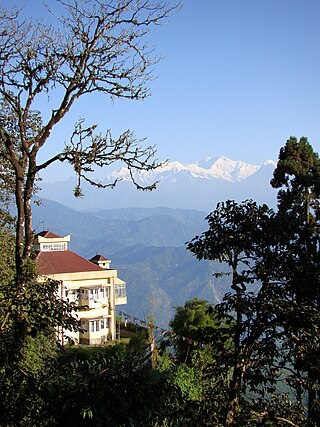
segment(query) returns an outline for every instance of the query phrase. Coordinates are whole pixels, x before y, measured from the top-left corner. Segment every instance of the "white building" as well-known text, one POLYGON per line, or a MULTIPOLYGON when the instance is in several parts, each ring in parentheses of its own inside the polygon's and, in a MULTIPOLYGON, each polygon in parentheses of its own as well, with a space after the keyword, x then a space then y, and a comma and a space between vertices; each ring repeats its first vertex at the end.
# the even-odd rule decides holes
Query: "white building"
POLYGON ((114 340, 116 336, 116 305, 127 303, 126 290, 126 283, 117 277, 117 270, 110 268, 111 261, 98 254, 90 260, 85 259, 73 252, 68 250, 68 244, 71 236, 60 237, 48 231, 43 231, 36 236, 35 248, 38 252, 36 259, 39 271, 40 279, 51 278, 60 282, 59 292, 61 297, 77 303, 83 310, 77 311, 76 314, 84 333, 76 333, 68 331, 59 331, 59 338, 62 343, 66 343, 65 335, 76 343, 91 344, 100 344, 110 340, 114 340))

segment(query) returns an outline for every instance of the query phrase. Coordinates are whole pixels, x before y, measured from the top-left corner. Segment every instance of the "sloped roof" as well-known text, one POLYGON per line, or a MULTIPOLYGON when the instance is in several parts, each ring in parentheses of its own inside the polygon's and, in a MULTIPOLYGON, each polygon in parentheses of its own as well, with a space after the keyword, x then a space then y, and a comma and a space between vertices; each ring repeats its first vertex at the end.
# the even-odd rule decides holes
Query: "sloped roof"
POLYGON ((61 238, 61 236, 55 234, 49 231, 43 230, 45 231, 39 232, 36 236, 36 237, 39 236, 47 238, 61 238))
POLYGON ((96 255, 89 260, 92 262, 106 261, 110 261, 103 256, 104 255, 97 255, 99 254, 96 255))
POLYGON ((36 259, 40 275, 47 275, 67 273, 85 272, 94 271, 104 271, 104 269, 93 263, 85 259, 73 252, 68 250, 63 251, 52 251, 44 252, 40 251, 37 256, 36 259))

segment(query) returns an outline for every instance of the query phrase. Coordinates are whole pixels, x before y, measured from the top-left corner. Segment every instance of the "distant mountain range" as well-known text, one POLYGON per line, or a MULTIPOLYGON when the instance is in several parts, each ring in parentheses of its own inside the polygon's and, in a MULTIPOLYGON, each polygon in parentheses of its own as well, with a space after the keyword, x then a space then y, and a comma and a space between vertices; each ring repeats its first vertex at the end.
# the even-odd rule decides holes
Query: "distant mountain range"
POLYGON ((87 183, 83 184, 84 199, 76 199, 73 195, 73 190, 76 184, 76 178, 71 178, 53 183, 41 183, 40 196, 79 210, 136 207, 148 208, 161 206, 165 207, 202 210, 206 212, 211 212, 219 201, 229 199, 240 201, 251 198, 260 203, 266 203, 273 207, 276 202, 276 192, 271 188, 270 183, 275 166, 274 162, 270 160, 261 165, 249 164, 242 161, 231 160, 224 157, 208 157, 204 160, 189 164, 183 164, 177 161, 167 163, 163 166, 153 171, 144 171, 135 175, 135 179, 143 186, 158 181, 157 189, 151 192, 136 191, 132 183, 127 169, 123 168, 119 170, 110 172, 101 182, 105 183, 114 181, 116 179, 120 180, 115 189, 107 189, 103 190, 92 187, 87 183))
MULTIPOLYGON (((229 159, 223 156, 218 157, 208 157, 201 161, 189 164, 183 164, 177 161, 173 162, 166 162, 163 166, 151 171, 144 171, 134 174, 136 180, 142 184, 149 183, 153 181, 158 181, 163 182, 167 180, 174 182, 177 177, 181 176, 185 179, 194 180, 198 179, 213 180, 221 180, 231 182, 239 182, 249 177, 265 166, 271 165, 273 169, 277 165, 269 159, 264 165, 248 164, 241 160, 237 161, 229 159)), ((130 181, 130 175, 128 169, 124 167, 119 171, 111 172, 107 177, 107 180, 118 179, 130 181)))

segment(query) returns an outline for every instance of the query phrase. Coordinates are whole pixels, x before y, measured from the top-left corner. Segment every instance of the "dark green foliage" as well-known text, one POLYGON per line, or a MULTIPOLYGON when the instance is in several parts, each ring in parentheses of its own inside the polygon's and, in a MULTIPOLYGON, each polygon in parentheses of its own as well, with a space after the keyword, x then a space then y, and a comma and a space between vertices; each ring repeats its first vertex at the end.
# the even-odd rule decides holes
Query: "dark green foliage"
POLYGON ((300 224, 306 221, 309 222, 313 217, 312 212, 316 219, 319 206, 318 200, 320 195, 320 160, 318 154, 314 152, 312 147, 306 138, 302 137, 299 141, 295 137, 291 137, 280 151, 278 163, 271 181, 271 185, 275 188, 280 188, 278 194, 279 212, 286 211, 286 214, 292 213, 300 218, 300 224))
POLYGON ((1 385, 1 396, 4 410, 0 414, 0 425, 31 426, 108 426, 112 427, 127 426, 157 426, 156 422, 162 423, 170 412, 170 408, 176 411, 176 403, 181 397, 174 384, 167 380, 167 375, 150 369, 150 365, 145 362, 145 340, 143 349, 139 346, 125 346, 121 345, 97 349, 79 348, 67 348, 51 353, 47 342, 44 354, 36 340, 33 340, 33 345, 26 350, 26 357, 21 366, 24 376, 20 375, 19 382, 14 378, 1 385))
POLYGON ((65 329, 74 330, 78 329, 77 322, 71 312, 77 311, 77 304, 67 302, 59 297, 58 290, 60 283, 56 281, 49 279, 44 282, 37 281, 37 268, 35 262, 31 260, 23 266, 24 286, 24 292, 18 294, 15 281, 1 284, 0 289, 0 306, 1 328, 2 332, 16 328, 15 320, 23 310, 26 330, 27 335, 36 336, 38 332, 52 330, 58 326, 63 326, 65 329))
MULTIPOLYGON (((0 255, 1 253, 0 260, 0 283, 8 283, 12 281, 14 277, 15 273, 14 250, 14 237, 11 228, 7 226, 0 226, 0 255)), ((4 289, 0 286, 0 295, 3 295, 4 289)))
MULTIPOLYGON (((259 206, 254 202, 249 200, 239 204, 230 200, 218 204, 216 209, 207 217, 209 229, 200 236, 196 236, 187 246, 195 255, 199 259, 217 260, 226 263, 230 269, 232 293, 227 293, 222 304, 218 307, 221 317, 230 317, 231 326, 230 333, 233 343, 233 351, 227 356, 228 362, 232 368, 232 377, 229 388, 228 407, 225 423, 226 427, 235 425, 244 378, 249 366, 251 365, 251 376, 261 384, 261 371, 257 363, 251 364, 254 357, 259 360, 258 354, 262 341, 264 344, 271 315, 265 309, 265 304, 268 299, 266 295, 266 283, 262 283, 259 291, 255 293, 257 286, 253 287, 250 293, 246 287, 262 278, 257 274, 263 254, 264 248, 271 244, 270 237, 270 225, 273 219, 273 212, 265 205, 259 206), (260 381, 256 378, 260 375, 260 381)), ((273 352, 268 352, 268 356, 272 361, 273 352)), ((221 271, 215 274, 220 275, 221 271)))
POLYGON ((213 305, 204 300, 197 299, 197 298, 186 302, 184 306, 180 306, 176 308, 176 313, 170 325, 176 337, 173 342, 176 352, 176 356, 180 362, 184 363, 191 362, 193 353, 199 346, 212 344, 212 353, 219 356, 230 347, 230 329, 220 315, 213 305))
POLYGON ((320 350, 319 339, 320 279, 319 224, 320 212, 319 208, 320 186, 320 160, 318 154, 314 150, 305 137, 298 140, 292 136, 280 152, 279 159, 271 184, 275 187, 280 188, 278 199, 278 219, 285 231, 282 235, 282 245, 281 249, 282 261, 278 263, 278 271, 282 271, 280 281, 283 292, 282 318, 286 340, 287 351, 285 360, 291 360, 293 372, 290 378, 290 384, 294 387, 297 400, 302 406, 303 400, 303 393, 307 392, 308 420, 308 426, 316 426, 320 424, 319 409, 319 391, 320 387, 319 364, 320 350))

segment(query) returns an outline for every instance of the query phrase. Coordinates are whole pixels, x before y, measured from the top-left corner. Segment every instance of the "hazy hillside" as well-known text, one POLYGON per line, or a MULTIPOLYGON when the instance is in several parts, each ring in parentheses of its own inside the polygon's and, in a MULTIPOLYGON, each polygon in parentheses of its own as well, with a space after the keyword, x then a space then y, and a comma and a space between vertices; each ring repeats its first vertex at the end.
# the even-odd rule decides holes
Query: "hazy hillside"
POLYGON ((71 209, 51 200, 42 199, 40 206, 34 204, 33 222, 36 232, 45 229, 49 229, 58 234, 71 234, 72 238, 71 247, 86 257, 92 256, 92 252, 96 253, 106 249, 108 253, 112 253, 117 249, 141 243, 146 246, 182 246, 187 241, 193 238, 195 234, 202 232, 206 226, 206 213, 200 211, 162 208, 146 209, 137 208, 121 209, 112 209, 100 211, 84 212, 71 209))
POLYGON ((214 263, 205 262, 199 262, 183 247, 174 248, 170 247, 146 247, 138 245, 113 254, 113 262, 117 267, 122 278, 127 282, 128 302, 127 308, 129 313, 132 313, 143 318, 151 313, 154 315, 156 322, 159 326, 166 327, 174 313, 174 306, 184 305, 185 301, 195 297, 206 299, 214 303, 219 302, 228 286, 228 279, 225 277, 221 279, 214 279, 211 274, 215 271, 221 271, 222 266, 214 263))

